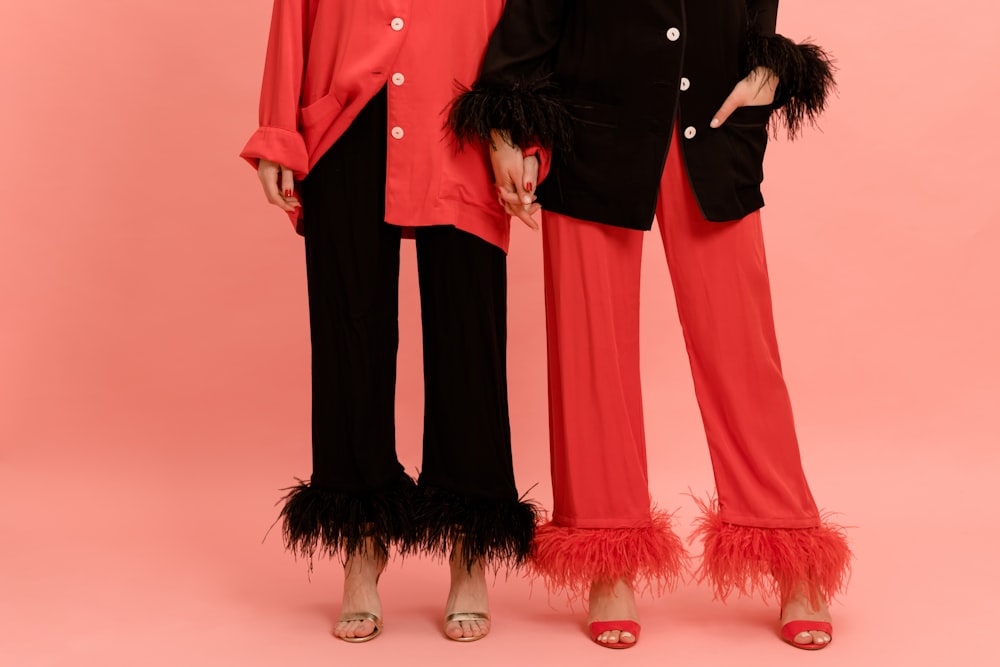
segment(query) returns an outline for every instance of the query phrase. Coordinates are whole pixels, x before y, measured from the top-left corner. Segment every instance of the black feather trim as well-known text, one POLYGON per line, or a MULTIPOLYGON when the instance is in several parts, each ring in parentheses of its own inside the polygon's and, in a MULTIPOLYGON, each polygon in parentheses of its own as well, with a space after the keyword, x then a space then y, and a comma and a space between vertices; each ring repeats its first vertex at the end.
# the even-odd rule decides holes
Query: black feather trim
POLYGON ((460 94, 453 100, 448 117, 448 125, 458 139, 460 146, 468 143, 491 142, 491 129, 508 133, 511 144, 521 147, 536 146, 566 150, 570 148, 571 128, 570 115, 556 94, 555 86, 545 79, 531 83, 517 83, 507 86, 475 84, 471 90, 459 85, 460 94))
POLYGON ((280 516, 285 547, 296 556, 308 559, 311 568, 314 555, 331 557, 353 553, 364 547, 366 539, 372 539, 384 550, 393 545, 405 551, 412 536, 412 509, 417 487, 412 479, 404 474, 390 487, 380 491, 346 492, 323 488, 298 480, 299 484, 287 490, 280 516))
POLYGON ((503 565, 512 568, 525 564, 531 552, 532 541, 539 511, 533 502, 523 500, 498 500, 470 496, 447 490, 420 486, 413 520, 417 538, 411 546, 444 556, 457 547, 457 556, 470 565, 479 559, 496 567, 503 565))
POLYGON ((794 138, 800 134, 804 124, 814 125, 825 108, 829 97, 836 87, 834 76, 835 67, 831 55, 820 47, 811 43, 798 44, 780 35, 766 36, 750 32, 746 50, 745 75, 760 65, 774 71, 779 80, 773 106, 781 113, 789 138, 794 138))

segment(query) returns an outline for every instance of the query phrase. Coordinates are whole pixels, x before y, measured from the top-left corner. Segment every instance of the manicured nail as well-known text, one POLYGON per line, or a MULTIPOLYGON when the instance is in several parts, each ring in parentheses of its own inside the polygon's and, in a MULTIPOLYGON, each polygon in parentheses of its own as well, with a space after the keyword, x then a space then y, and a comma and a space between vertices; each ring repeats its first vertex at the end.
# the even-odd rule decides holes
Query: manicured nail
POLYGON ((528 182, 525 187, 526 191, 531 192, 533 189, 533 183, 529 182, 528 182))
POLYGON ((291 198, 293 194, 293 191, 291 190, 285 190, 284 195, 287 198, 291 198))
POLYGON ((721 124, 718 118, 713 118, 713 119, 710 124, 711 129, 712 128, 718 128, 721 124))

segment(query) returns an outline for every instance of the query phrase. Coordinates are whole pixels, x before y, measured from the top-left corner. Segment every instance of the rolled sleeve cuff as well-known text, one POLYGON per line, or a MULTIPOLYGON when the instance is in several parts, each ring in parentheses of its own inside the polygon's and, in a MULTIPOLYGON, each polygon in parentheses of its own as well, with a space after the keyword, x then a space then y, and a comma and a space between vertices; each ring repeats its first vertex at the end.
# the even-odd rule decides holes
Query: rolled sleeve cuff
POLYGON ((301 134, 286 129, 273 127, 260 127, 250 138, 240 154, 252 166, 256 169, 261 159, 265 159, 279 164, 293 171, 294 177, 298 180, 304 178, 309 168, 309 160, 305 142, 301 134))
POLYGON ((539 185, 547 178, 551 164, 551 153, 547 150, 539 146, 531 146, 523 149, 522 154, 524 158, 533 156, 537 158, 539 162, 538 183, 539 185))

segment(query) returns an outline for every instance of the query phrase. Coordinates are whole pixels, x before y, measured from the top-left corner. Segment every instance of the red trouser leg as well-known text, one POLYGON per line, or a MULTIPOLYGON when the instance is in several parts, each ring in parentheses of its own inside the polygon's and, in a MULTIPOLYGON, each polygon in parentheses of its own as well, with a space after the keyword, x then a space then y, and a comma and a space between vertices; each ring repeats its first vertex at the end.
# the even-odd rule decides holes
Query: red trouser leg
MULTIPOLYGON (((691 190, 677 149, 669 154, 661 188, 658 214, 718 486, 719 508, 707 506, 696 533, 706 542, 701 575, 713 581, 721 597, 733 590, 771 592, 784 583, 810 580, 827 598, 843 585, 850 554, 840 528, 822 523, 802 471, 790 405, 778 358, 758 212, 735 224, 704 221, 691 190)), ((543 222, 549 359, 551 451, 555 508, 552 522, 541 529, 536 540, 536 563, 541 573, 561 585, 578 586, 588 579, 641 576, 670 582, 680 553, 666 516, 649 512, 638 354, 638 303, 642 232, 623 230, 548 213, 543 222)))
POLYGON ((737 222, 717 223, 704 220, 690 187, 676 143, 669 154, 661 183, 657 214, 694 381, 715 472, 720 514, 724 521, 748 526, 794 528, 818 526, 819 514, 802 470, 791 406, 782 373, 774 327, 759 210, 737 222))
POLYGON ((651 509, 648 488, 639 365, 639 276, 643 234, 546 212, 543 222, 543 235, 549 376, 550 441, 554 497, 553 520, 535 531, 534 568, 554 586, 582 593, 591 581, 642 580, 661 586, 672 584, 682 569, 683 546, 671 529, 669 515, 651 509))
POLYGON ((551 461, 553 470, 555 502, 553 517, 558 524, 580 528, 614 528, 648 526, 650 510, 639 366, 639 276, 643 233, 569 218, 556 214, 546 214, 543 233, 548 347, 551 461), (613 493, 591 493, 598 489, 613 489, 613 493))
POLYGON ((718 223, 704 220, 685 173, 676 129, 661 183, 657 214, 715 474, 718 504, 706 504, 696 532, 706 547, 699 575, 712 581, 720 598, 733 591, 775 593, 800 581, 810 581, 827 599, 843 587, 851 556, 841 528, 822 522, 802 469, 790 401, 782 373, 775 334, 759 210, 736 222, 718 223))

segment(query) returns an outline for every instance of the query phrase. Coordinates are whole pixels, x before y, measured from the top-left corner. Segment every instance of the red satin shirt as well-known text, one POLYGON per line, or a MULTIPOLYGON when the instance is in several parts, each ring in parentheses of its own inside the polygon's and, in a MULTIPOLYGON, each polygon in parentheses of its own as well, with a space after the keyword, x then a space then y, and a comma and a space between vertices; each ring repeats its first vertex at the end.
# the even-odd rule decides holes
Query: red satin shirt
POLYGON ((261 157, 289 167, 300 180, 343 133, 363 107, 385 85, 388 89, 386 222, 402 226, 451 225, 474 234, 506 251, 509 243, 509 220, 497 202, 487 153, 477 146, 459 150, 445 125, 447 109, 460 84, 470 86, 477 76, 487 41, 502 12, 505 0, 275 0, 266 58, 260 105, 260 125, 240 154, 256 168, 261 157))

